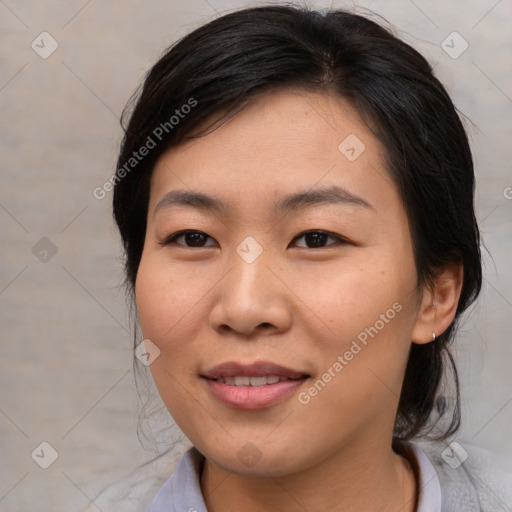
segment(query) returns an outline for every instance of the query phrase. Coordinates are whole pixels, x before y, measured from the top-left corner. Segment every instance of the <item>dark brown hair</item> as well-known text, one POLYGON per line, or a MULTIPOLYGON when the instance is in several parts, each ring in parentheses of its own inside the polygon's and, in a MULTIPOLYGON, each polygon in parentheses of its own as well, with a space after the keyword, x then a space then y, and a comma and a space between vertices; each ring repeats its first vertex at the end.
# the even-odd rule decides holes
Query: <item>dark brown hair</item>
POLYGON ((432 411, 442 416, 448 402, 440 397, 441 383, 446 363, 451 367, 455 381, 455 399, 451 407, 451 420, 443 433, 445 437, 455 432, 460 424, 459 392, 456 369, 448 348, 453 339, 458 317, 478 296, 482 279, 479 233, 474 213, 474 171, 467 136, 451 99, 423 56, 384 27, 366 17, 340 10, 321 12, 293 6, 270 6, 240 10, 220 17, 197 29, 174 44, 149 71, 143 84, 124 113, 124 119, 129 118, 118 161, 113 200, 114 215, 125 247, 126 284, 132 295, 144 244, 151 172, 158 158, 169 148, 186 140, 204 120, 212 116, 224 119, 240 110, 254 97, 276 88, 291 88, 320 92, 334 92, 352 103, 386 149, 387 168, 400 192, 409 218, 419 284, 431 284, 444 265, 457 261, 463 265, 464 280, 455 320, 432 344, 412 345, 399 404, 394 433, 397 440, 424 434, 433 427, 432 411), (150 138, 155 144, 135 166, 127 167, 127 162, 150 138))

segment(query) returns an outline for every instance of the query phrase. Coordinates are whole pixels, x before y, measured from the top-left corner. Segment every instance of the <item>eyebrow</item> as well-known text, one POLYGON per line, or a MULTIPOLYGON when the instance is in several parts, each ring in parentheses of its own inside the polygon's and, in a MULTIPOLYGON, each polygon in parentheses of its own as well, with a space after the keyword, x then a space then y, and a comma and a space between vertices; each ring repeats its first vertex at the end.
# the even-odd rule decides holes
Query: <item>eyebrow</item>
MULTIPOLYGON (((316 205, 325 204, 345 204, 372 209, 372 205, 363 198, 340 186, 333 186, 321 189, 301 191, 283 197, 274 203, 273 208, 275 213, 284 213, 308 208, 316 205)), ((191 206, 203 210, 213 210, 220 213, 225 212, 230 206, 218 197, 198 192, 180 189, 168 192, 158 203, 155 208, 155 215, 158 211, 175 206, 191 206)))

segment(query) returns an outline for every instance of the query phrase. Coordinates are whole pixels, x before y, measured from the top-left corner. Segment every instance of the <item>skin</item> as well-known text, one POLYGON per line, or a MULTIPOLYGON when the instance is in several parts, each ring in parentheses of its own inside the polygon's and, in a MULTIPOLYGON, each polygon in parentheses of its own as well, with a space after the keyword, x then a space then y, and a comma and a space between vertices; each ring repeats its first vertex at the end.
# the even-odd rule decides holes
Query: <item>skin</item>
POLYGON ((142 334, 159 348, 161 354, 150 366, 156 386, 172 417, 206 459, 201 478, 201 489, 209 512, 329 510, 414 511, 417 491, 416 482, 407 460, 391 450, 393 426, 411 342, 431 343, 433 330, 439 336, 453 320, 462 282, 460 266, 447 267, 431 290, 418 285, 407 215, 398 192, 384 165, 384 149, 348 102, 332 95, 289 90, 264 94, 215 131, 167 151, 157 163, 152 176, 145 243, 136 283, 136 299, 142 334), (234 360, 243 363, 267 360, 311 375, 294 395, 272 407, 255 410, 239 410, 224 406, 214 398, 199 374, 220 363, 234 360), (297 191, 315 190, 337 184, 365 200, 371 207, 345 203, 319 204, 287 213, 273 213, 273 202, 297 191), (402 308, 307 405, 297 398, 327 371, 364 329, 374 325, 397 302, 402 308), (198 191, 220 197, 228 207, 223 213, 180 204, 154 211, 166 192, 179 189, 198 191), (258 241, 264 252, 249 264, 235 250, 248 235, 258 241), (352 162, 337 147, 351 133, 365 144, 365 150, 352 162), (164 246, 171 235, 185 229, 207 234, 199 248, 183 236, 164 246), (261 458, 250 467, 236 455, 249 442, 261 458), (333 234, 316 247, 301 234, 317 230, 333 234))

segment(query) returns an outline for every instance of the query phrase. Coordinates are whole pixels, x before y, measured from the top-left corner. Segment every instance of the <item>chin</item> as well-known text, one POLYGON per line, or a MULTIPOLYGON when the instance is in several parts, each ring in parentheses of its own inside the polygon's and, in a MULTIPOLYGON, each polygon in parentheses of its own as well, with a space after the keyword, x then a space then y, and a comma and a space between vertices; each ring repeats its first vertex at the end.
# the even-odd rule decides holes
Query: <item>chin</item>
POLYGON ((309 460, 304 459, 305 453, 298 450, 296 446, 269 446, 262 441, 260 444, 248 442, 236 448, 232 445, 224 449, 217 447, 205 450, 200 450, 207 458, 211 462, 225 471, 242 476, 253 477, 281 477, 302 471, 313 465, 309 460), (262 450, 257 446, 263 446, 262 450))

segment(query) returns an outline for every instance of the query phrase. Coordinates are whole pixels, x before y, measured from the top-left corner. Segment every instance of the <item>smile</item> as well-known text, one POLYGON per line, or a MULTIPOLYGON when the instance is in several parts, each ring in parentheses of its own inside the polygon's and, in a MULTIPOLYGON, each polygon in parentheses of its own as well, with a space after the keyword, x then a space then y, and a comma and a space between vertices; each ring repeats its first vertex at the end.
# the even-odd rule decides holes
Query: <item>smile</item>
POLYGON ((275 375, 271 375, 267 376, 260 376, 250 377, 248 376, 222 377, 215 379, 215 381, 221 383, 225 384, 229 386, 248 386, 257 387, 266 385, 270 385, 285 381, 292 380, 288 378, 275 375))

